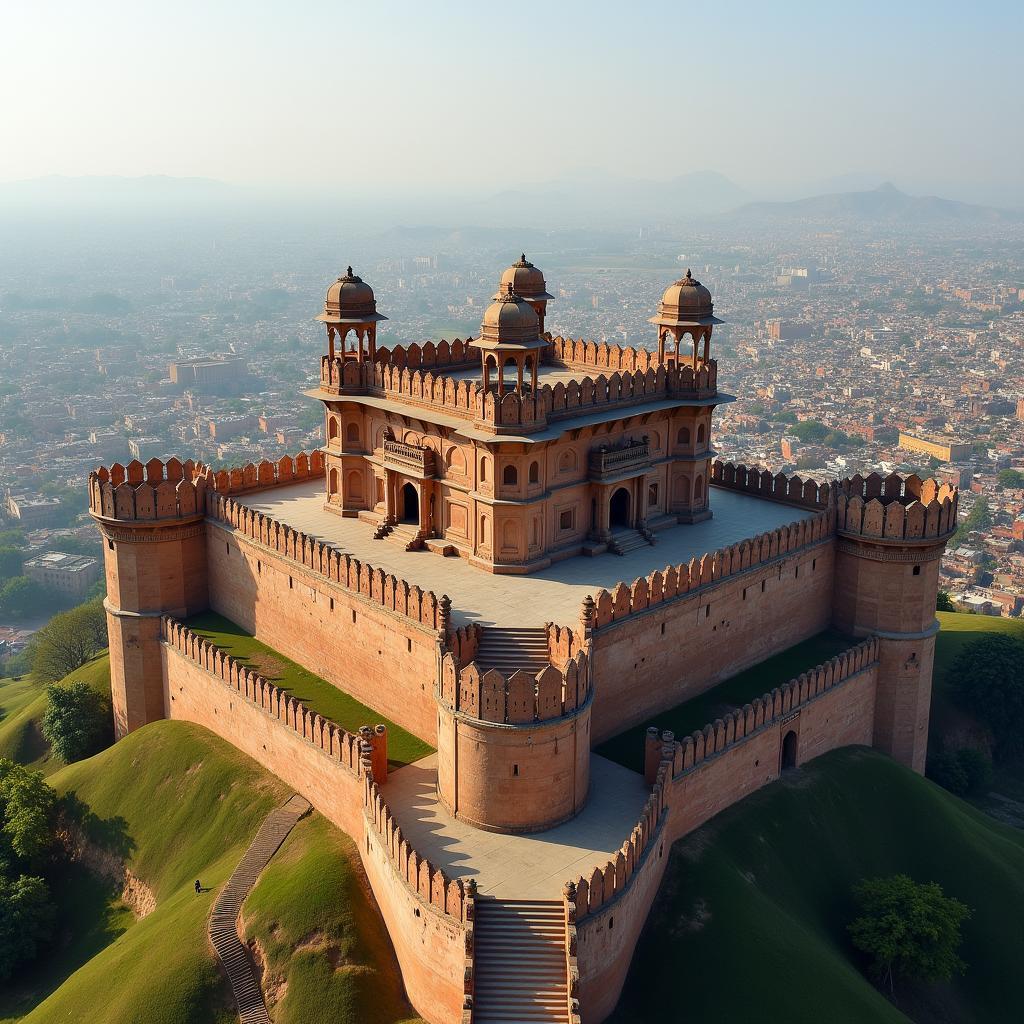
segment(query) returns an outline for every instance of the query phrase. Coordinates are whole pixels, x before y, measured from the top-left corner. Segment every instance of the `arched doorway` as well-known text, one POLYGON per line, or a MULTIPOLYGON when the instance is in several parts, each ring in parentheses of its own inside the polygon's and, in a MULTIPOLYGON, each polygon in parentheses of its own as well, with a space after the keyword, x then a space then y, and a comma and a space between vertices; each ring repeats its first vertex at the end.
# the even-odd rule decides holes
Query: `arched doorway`
POLYGON ((414 485, 410 483, 406 483, 403 487, 401 492, 402 500, 402 509, 401 522, 419 525, 419 499, 417 491, 414 485))
POLYGON ((632 525, 630 519, 630 507, 631 501, 629 491, 624 487, 620 487, 613 494, 610 503, 610 515, 609 519, 611 528, 622 527, 628 527, 632 525))
POLYGON ((786 734, 783 740, 781 758, 781 769, 784 770, 795 768, 797 764, 798 739, 796 731, 790 730, 786 734))

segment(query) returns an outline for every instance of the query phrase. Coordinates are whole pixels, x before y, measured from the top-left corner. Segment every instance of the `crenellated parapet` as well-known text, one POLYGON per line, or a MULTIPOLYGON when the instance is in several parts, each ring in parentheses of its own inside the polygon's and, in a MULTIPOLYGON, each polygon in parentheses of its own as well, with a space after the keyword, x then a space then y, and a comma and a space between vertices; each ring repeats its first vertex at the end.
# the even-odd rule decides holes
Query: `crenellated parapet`
POLYGON ((837 518, 836 528, 840 535, 895 542, 923 542, 944 540, 956 530, 959 494, 957 489, 932 479, 923 481, 915 475, 904 478, 895 473, 883 478, 877 473, 864 478, 858 476, 838 482, 835 486, 837 518))
POLYGON ((372 827, 385 851, 390 867, 423 907, 452 918, 459 923, 471 923, 471 916, 467 918, 467 906, 475 888, 469 890, 463 879, 452 879, 418 852, 405 837, 371 772, 364 777, 364 812, 368 829, 372 827))
POLYGON ((749 738, 756 732, 802 708, 818 697, 877 664, 879 656, 879 640, 871 637, 787 682, 727 715, 679 740, 666 733, 663 737, 670 745, 672 764, 671 778, 677 777, 749 738))
POLYGON ((591 691, 588 654, 581 650, 568 658, 563 667, 549 665, 535 674, 522 670, 506 675, 496 669, 483 671, 474 661, 459 669, 455 658, 450 652, 443 657, 438 697, 441 703, 449 710, 484 722, 508 725, 526 725, 545 722, 574 713, 588 701, 591 691))
POLYGON ((594 596, 593 627, 599 629, 660 604, 682 598, 701 588, 736 575, 756 569, 786 555, 829 538, 833 530, 833 512, 830 507, 811 517, 802 519, 723 549, 692 558, 689 562, 667 567, 630 582, 620 582, 610 591, 602 589, 594 596))
POLYGON ((301 452, 293 456, 284 455, 275 462, 264 460, 256 464, 250 463, 240 466, 209 472, 213 491, 220 495, 239 494, 262 490, 323 477, 325 472, 325 457, 319 449, 309 454, 301 452))
POLYGON ((239 697, 257 707, 281 724, 299 735, 336 762, 358 775, 362 772, 360 753, 361 737, 348 732, 312 710, 285 690, 278 687, 172 617, 161 617, 161 637, 164 643, 237 693, 239 697))
POLYGON ((110 467, 100 467, 88 476, 89 510, 98 519, 147 522, 188 519, 205 514, 205 493, 211 485, 209 468, 189 460, 183 463, 174 458, 164 462, 154 458, 144 465, 135 459, 126 466, 116 462, 110 467))
POLYGON ((788 476, 781 473, 773 474, 765 469, 715 460, 711 468, 711 483, 717 486, 763 498, 809 508, 822 509, 827 507, 833 495, 833 485, 827 482, 821 483, 812 479, 803 479, 798 476, 788 476))
POLYGON ((293 528, 269 515, 255 510, 230 497, 214 491, 208 503, 208 514, 211 519, 226 524, 234 531, 344 588, 395 613, 405 616, 434 631, 440 631, 444 625, 441 602, 432 591, 426 591, 349 555, 330 545, 293 528))
POLYGON ((672 760, 667 756, 671 748, 665 747, 666 756, 659 766, 654 785, 639 820, 614 856, 603 866, 595 867, 587 877, 579 877, 566 885, 575 893, 575 920, 577 924, 609 907, 624 894, 649 864, 651 851, 665 840, 662 831, 666 818, 668 789, 671 778, 672 760))

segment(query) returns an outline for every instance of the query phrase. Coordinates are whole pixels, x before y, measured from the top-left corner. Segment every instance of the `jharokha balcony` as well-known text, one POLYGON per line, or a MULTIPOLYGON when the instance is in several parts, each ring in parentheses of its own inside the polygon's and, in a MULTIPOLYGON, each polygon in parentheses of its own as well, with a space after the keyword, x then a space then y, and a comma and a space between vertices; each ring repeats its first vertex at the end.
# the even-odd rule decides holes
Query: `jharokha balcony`
POLYGON ((384 440, 383 447, 385 464, 390 468, 425 479, 432 478, 435 474, 435 454, 432 449, 413 445, 395 440, 384 440))
POLYGON ((634 471, 647 465, 650 460, 650 448, 648 440, 645 436, 642 440, 629 442, 623 446, 609 447, 602 446, 589 454, 589 476, 595 480, 604 480, 628 471, 634 471))

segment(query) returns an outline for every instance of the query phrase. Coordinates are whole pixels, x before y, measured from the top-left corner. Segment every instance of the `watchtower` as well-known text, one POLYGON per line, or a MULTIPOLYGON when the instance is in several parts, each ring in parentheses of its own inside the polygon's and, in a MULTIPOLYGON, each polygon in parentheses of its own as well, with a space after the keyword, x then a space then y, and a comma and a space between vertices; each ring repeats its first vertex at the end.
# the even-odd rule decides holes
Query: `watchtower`
POLYGON ((166 717, 160 645, 160 620, 166 613, 182 619, 208 607, 206 540, 204 530, 206 470, 171 458, 166 465, 154 458, 144 466, 137 461, 98 470, 89 477, 90 511, 103 536, 107 597, 104 603, 108 628, 115 734, 118 739, 144 724, 166 717))
POLYGON ((958 491, 932 480, 873 475, 841 481, 836 485, 837 547, 834 581, 833 621, 837 628, 856 636, 873 635, 879 637, 879 665, 875 707, 874 746, 922 774, 925 766, 935 636, 939 628, 935 610, 940 558, 957 522, 958 491))

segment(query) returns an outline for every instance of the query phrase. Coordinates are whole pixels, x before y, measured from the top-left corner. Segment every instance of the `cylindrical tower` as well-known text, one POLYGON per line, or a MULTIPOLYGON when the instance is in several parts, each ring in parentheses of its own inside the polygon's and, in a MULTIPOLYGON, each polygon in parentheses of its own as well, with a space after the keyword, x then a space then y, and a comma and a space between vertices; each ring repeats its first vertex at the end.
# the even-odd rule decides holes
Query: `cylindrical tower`
POLYGON ((119 738, 147 723, 165 717, 165 697, 160 649, 160 617, 166 613, 182 619, 208 607, 207 558, 204 526, 206 481, 189 461, 184 464, 172 459, 166 465, 155 459, 144 465, 135 460, 126 467, 117 464, 89 475, 90 511, 103 536, 107 597, 105 603, 108 628, 115 735, 119 738))
POLYGON ((925 766, 935 641, 939 626, 935 615, 939 565, 946 543, 956 527, 958 494, 956 489, 912 476, 905 480, 894 474, 886 478, 873 474, 865 479, 855 477, 837 484, 837 549, 834 579, 833 622, 838 629, 856 636, 873 635, 879 637, 879 665, 875 707, 874 746, 922 774, 925 766))
POLYGON ((451 653, 444 655, 439 686, 437 760, 439 799, 454 817, 480 828, 502 832, 533 832, 548 829, 575 816, 585 805, 589 786, 591 690, 587 655, 580 651, 561 670, 552 665, 535 674, 523 670, 507 675, 495 669, 481 672, 474 662, 459 670, 451 653))

